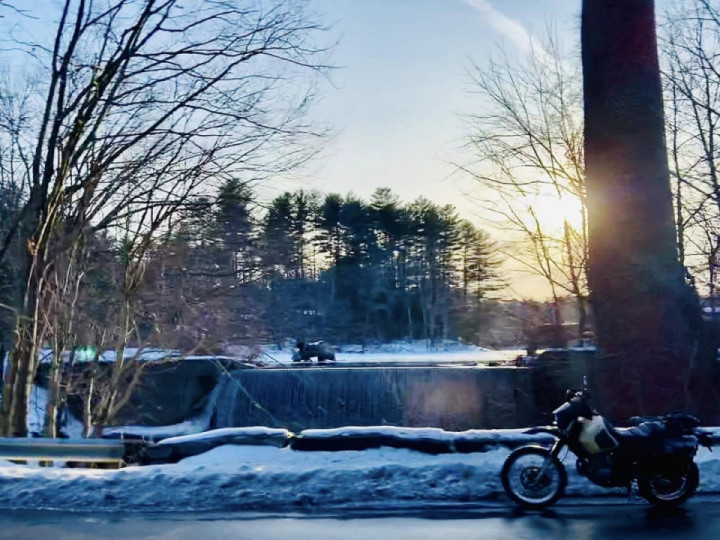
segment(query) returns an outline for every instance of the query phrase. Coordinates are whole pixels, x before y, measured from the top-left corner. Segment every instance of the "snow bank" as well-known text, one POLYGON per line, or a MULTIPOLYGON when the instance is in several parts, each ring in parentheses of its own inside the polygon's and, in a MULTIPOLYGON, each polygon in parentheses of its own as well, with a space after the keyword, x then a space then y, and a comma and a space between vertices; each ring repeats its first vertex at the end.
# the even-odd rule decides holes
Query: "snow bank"
POLYGON ((326 451, 359 450, 384 447, 405 448, 434 454, 459 452, 463 453, 482 452, 499 445, 510 448, 516 447, 522 444, 550 442, 551 438, 546 435, 527 435, 524 429, 486 430, 470 430, 462 432, 451 432, 436 428, 417 428, 384 426, 379 427, 347 427, 331 429, 312 429, 302 431, 299 436, 291 440, 291 448, 298 450, 326 451))
POLYGON ((474 352, 491 351, 489 349, 462 342, 457 340, 444 340, 434 343, 430 343, 425 340, 404 340, 385 343, 371 344, 367 345, 351 344, 342 345, 337 348, 340 351, 350 353, 372 354, 383 353, 401 354, 405 353, 418 354, 424 354, 430 352, 474 352))
MULTIPOLYGON (((509 450, 497 449, 481 454, 456 454, 428 455, 404 449, 381 449, 358 452, 295 452, 288 448, 226 445, 176 464, 126 468, 118 471, 67 469, 42 469, 0 463, 0 508, 39 508, 92 511, 194 511, 315 509, 419 507, 437 504, 506 502, 498 474, 509 450)), ((568 496, 616 495, 619 501, 625 500, 624 491, 603 489, 576 475, 572 459, 566 459, 569 476, 568 496)), ((698 456, 701 475, 700 493, 720 491, 720 459, 702 449, 698 456)))
MULTIPOLYGON (((232 441, 287 441, 292 435, 286 430, 260 427, 224 429, 167 439, 153 447, 171 453, 181 450, 194 451, 208 445, 223 444, 201 454, 186 458, 175 464, 135 466, 114 470, 40 468, 0 462, 0 508, 100 511, 167 511, 171 512, 249 510, 267 511, 360 508, 364 509, 414 507, 444 504, 509 504, 501 487, 499 472, 510 450, 497 444, 512 446, 528 443, 528 436, 521 430, 476 430, 454 433, 432 428, 411 428, 378 426, 304 431, 294 442, 306 439, 321 441, 386 438, 406 444, 425 443, 457 445, 461 442, 481 444, 488 451, 469 453, 424 453, 405 448, 378 448, 361 451, 302 452, 278 445, 224 444, 232 441)), ((564 461, 569 474, 568 497, 615 496, 625 501, 624 489, 603 489, 576 475, 573 455, 567 454, 564 461)), ((700 493, 720 493, 720 456, 701 448, 697 458, 701 473, 700 493)))
POLYGON ((202 414, 180 423, 166 426, 152 426, 132 425, 103 428, 103 438, 130 439, 139 439, 147 441, 157 441, 172 437, 200 433, 205 431, 209 427, 210 419, 209 415, 202 414))
MULTIPOLYGON (((342 351, 336 352, 336 364, 349 363, 416 363, 449 364, 462 362, 467 363, 485 363, 510 361, 525 352, 520 350, 488 350, 479 349, 446 352, 429 350, 422 351, 372 352, 346 352, 342 351)), ((265 350, 261 358, 266 365, 292 364, 292 350, 288 349, 281 350, 265 350)))
POLYGON ((289 439, 293 434, 285 429, 257 426, 255 427, 223 428, 193 435, 180 436, 163 439, 156 444, 161 445, 176 445, 191 442, 222 440, 233 439, 245 441, 255 438, 259 439, 261 438, 276 437, 284 439, 289 439))
POLYGON ((252 509, 273 510, 292 508, 371 507, 402 504, 419 505, 434 502, 468 502, 495 498, 501 491, 498 474, 505 453, 495 452, 480 456, 428 456, 407 450, 387 449, 363 452, 325 452, 303 453, 284 448, 245 446, 222 446, 202 455, 186 459, 178 464, 127 468, 119 471, 38 469, 18 466, 0 468, 0 508, 39 508, 96 510, 195 511, 252 509))
MULTIPOLYGON (((412 362, 439 363, 476 362, 483 363, 512 360, 520 354, 525 354, 525 350, 492 350, 454 340, 445 340, 430 346, 426 340, 414 340, 364 345, 356 344, 343 344, 335 346, 337 363, 408 363, 412 362)), ((238 357, 252 356, 262 365, 292 364, 292 355, 295 349, 291 342, 281 348, 275 345, 260 347, 228 346, 228 352, 232 355, 238 357)))
POLYGON ((222 428, 198 434, 167 438, 146 449, 141 459, 142 463, 174 463, 189 456, 194 456, 206 452, 223 445, 247 445, 285 447, 294 435, 287 430, 262 427, 246 427, 244 428, 222 428))
POLYGON ((230 444, 270 445, 280 447, 289 445, 293 450, 306 451, 356 451, 377 448, 398 448, 414 450, 431 454, 485 452, 498 446, 513 448, 524 444, 552 442, 553 438, 544 434, 528 435, 524 429, 484 430, 470 430, 462 432, 451 432, 436 428, 418 428, 387 426, 351 426, 331 429, 308 429, 296 435, 288 430, 264 427, 222 428, 200 433, 166 438, 147 448, 146 457, 149 463, 175 462, 182 458, 208 451, 218 446, 230 444))
MULTIPOLYGON (((181 359, 181 351, 169 349, 147 348, 128 347, 123 350, 123 358, 152 362, 170 359, 181 359)), ((80 348, 76 353, 73 359, 74 363, 80 363, 97 361, 104 362, 115 362, 117 357, 117 352, 114 350, 107 350, 97 353, 94 349, 90 348, 85 349, 80 348)), ((54 354, 53 350, 49 348, 43 348, 38 353, 40 364, 46 364, 51 362, 54 354)), ((68 361, 71 353, 67 350, 63 355, 63 361, 68 361)))
POLYGON ((302 431, 301 437, 327 438, 346 437, 385 436, 406 439, 428 439, 446 441, 450 441, 454 439, 454 433, 445 431, 439 428, 415 428, 391 426, 351 426, 347 427, 328 429, 311 429, 302 431))

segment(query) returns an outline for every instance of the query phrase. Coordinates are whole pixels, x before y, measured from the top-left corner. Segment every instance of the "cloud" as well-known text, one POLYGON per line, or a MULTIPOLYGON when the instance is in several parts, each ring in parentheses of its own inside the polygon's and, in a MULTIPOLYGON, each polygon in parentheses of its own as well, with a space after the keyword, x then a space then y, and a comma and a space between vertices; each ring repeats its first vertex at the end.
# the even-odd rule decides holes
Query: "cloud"
POLYGON ((487 23, 502 35, 526 52, 533 50, 543 55, 546 53, 529 32, 520 22, 507 16, 493 6, 489 0, 464 0, 465 3, 486 17, 487 23))

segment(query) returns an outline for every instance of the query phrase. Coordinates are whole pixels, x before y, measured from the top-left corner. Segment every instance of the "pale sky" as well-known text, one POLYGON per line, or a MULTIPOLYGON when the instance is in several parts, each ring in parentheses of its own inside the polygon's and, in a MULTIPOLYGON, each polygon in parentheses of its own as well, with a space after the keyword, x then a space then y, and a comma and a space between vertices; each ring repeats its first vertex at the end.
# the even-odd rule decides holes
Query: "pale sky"
MULTIPOLYGON (((501 44, 508 50, 521 52, 528 49, 531 34, 541 34, 550 21, 572 42, 579 39, 579 17, 581 0, 310 0, 310 6, 333 26, 331 34, 339 39, 333 55, 333 64, 341 67, 330 75, 335 88, 327 84, 312 113, 318 121, 329 124, 338 132, 329 142, 325 152, 301 180, 280 185, 274 189, 302 188, 344 193, 351 191, 366 198, 379 186, 391 187, 405 202, 422 195, 440 204, 453 203, 462 215, 483 226, 478 209, 461 194, 473 184, 458 176, 450 161, 466 161, 460 149, 468 129, 458 113, 478 111, 477 97, 471 95, 467 71, 472 61, 482 63, 501 44)), ((514 287, 521 296, 545 296, 547 289, 540 280, 524 277, 514 280, 514 287)))
POLYGON ((362 196, 368 195, 378 186, 391 186, 404 200, 423 195, 434 200, 462 205, 460 190, 448 177, 455 169, 445 161, 456 158, 467 128, 457 113, 477 111, 477 99, 471 95, 467 70, 472 60, 482 62, 501 43, 510 50, 527 48, 529 32, 542 32, 547 21, 555 21, 566 29, 579 31, 579 0, 312 0, 309 4, 334 26, 332 32, 340 38, 334 53, 334 64, 341 67, 330 75, 336 88, 326 84, 322 97, 315 106, 315 117, 339 130, 314 172, 314 186, 323 191, 353 191, 362 196))
MULTIPOLYGON (((547 25, 552 22, 571 48, 579 41, 581 0, 307 0, 311 10, 318 14, 321 22, 332 27, 324 39, 329 43, 338 40, 330 61, 339 68, 330 73, 330 81, 319 81, 320 95, 312 111, 312 119, 332 128, 336 133, 323 144, 324 152, 312 165, 293 178, 279 180, 261 189, 260 194, 268 199, 282 191, 303 188, 344 194, 350 191, 366 199, 378 187, 389 187, 406 202, 424 196, 440 204, 453 203, 462 215, 483 227, 496 237, 500 236, 482 217, 482 211, 462 194, 477 187, 472 181, 459 175, 450 161, 467 162, 472 158, 460 150, 468 129, 460 114, 482 110, 478 97, 472 95, 467 71, 473 61, 482 64, 501 44, 506 50, 521 53, 527 50, 531 36, 543 34, 547 25)), ((521 296, 545 297, 547 288, 541 280, 525 276, 512 279, 515 292, 521 296)), ((28 0, 35 7, 54 0, 28 0)), ((674 0, 656 0, 661 7, 674 0)))

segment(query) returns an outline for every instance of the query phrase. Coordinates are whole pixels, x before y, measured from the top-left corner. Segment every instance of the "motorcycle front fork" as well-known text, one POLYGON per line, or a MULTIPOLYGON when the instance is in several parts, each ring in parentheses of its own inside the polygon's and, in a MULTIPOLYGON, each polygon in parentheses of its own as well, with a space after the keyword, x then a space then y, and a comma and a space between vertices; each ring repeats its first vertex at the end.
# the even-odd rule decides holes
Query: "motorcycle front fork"
POLYGON ((558 438, 553 444, 550 450, 550 459, 546 459, 542 467, 542 471, 544 472, 552 466, 551 464, 553 459, 560 460, 559 455, 561 451, 566 445, 558 438))
POLYGON ((554 458, 560 459, 559 456, 560 453, 565 446, 565 443, 560 439, 559 439, 555 441, 550 450, 550 455, 554 458))

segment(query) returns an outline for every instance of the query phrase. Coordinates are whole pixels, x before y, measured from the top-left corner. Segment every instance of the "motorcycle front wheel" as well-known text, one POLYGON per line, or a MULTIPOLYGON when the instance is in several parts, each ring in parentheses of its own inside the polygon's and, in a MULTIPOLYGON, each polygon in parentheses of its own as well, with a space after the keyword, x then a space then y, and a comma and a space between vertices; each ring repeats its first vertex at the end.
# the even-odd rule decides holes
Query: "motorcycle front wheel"
POLYGON ((506 460, 501 472, 501 478, 504 489, 510 498, 518 504, 526 508, 543 508, 556 502, 563 495, 567 482, 567 474, 563 465, 557 458, 552 456, 548 449, 538 446, 526 446, 513 451, 506 460))
POLYGON ((680 505, 689 499, 694 493, 699 483, 699 472, 697 466, 693 461, 684 472, 672 471, 641 476, 638 480, 638 489, 640 494, 654 506, 668 507, 680 505))

